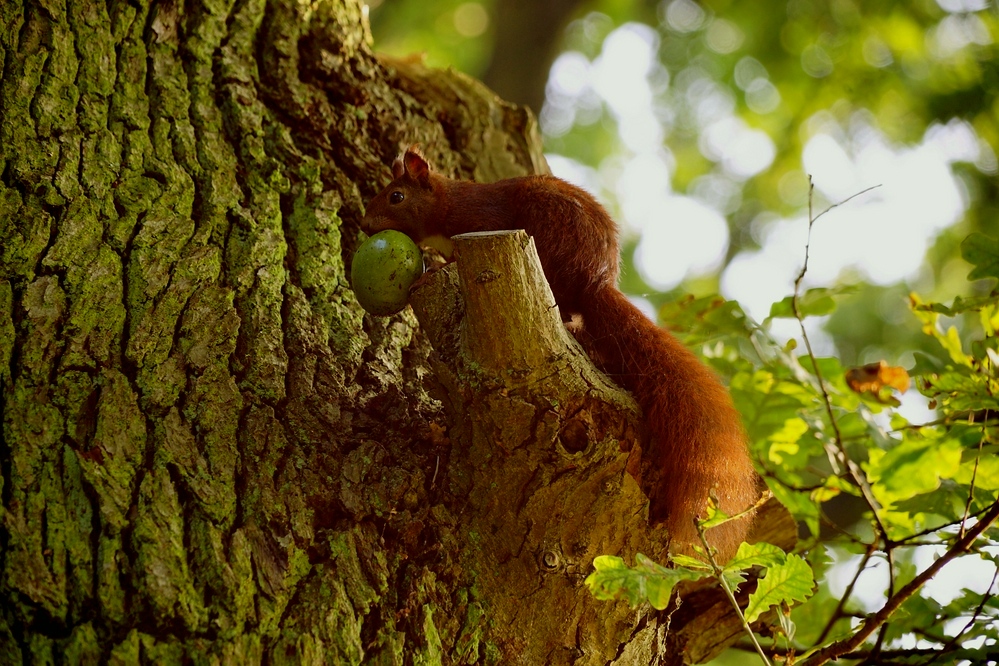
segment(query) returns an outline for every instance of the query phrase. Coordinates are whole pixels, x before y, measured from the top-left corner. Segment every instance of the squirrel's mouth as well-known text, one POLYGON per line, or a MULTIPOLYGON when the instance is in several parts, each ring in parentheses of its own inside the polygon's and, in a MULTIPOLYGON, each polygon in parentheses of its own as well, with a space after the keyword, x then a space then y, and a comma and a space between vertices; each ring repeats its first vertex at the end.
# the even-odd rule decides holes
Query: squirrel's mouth
POLYGON ((384 230, 390 228, 389 221, 385 218, 381 216, 373 217, 369 217, 366 215, 361 221, 360 226, 362 231, 369 235, 369 236, 384 230))

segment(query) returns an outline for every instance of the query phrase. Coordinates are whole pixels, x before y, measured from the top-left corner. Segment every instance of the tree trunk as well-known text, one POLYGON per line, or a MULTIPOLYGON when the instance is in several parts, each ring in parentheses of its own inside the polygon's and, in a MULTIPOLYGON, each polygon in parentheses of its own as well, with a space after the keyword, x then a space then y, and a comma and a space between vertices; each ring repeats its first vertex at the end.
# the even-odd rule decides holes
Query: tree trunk
MULTIPOLYGON (((555 356, 502 371, 469 363, 467 315, 441 307, 462 303, 453 268, 432 279, 419 301, 423 331, 410 310, 386 320, 365 316, 348 288, 345 267, 358 243, 363 203, 389 179, 388 164, 401 145, 418 141, 443 172, 488 180, 546 169, 532 117, 459 73, 427 71, 419 62, 381 62, 373 56, 360 1, 112 2, 0 4, 0 372, 4 438, 0 450, 0 663, 579 664, 677 662, 687 649, 670 643, 656 613, 593 601, 581 583, 597 553, 663 555, 663 536, 644 527, 642 495, 628 471, 636 446, 637 419, 633 404, 595 373, 555 319, 544 322, 555 356), (563 381, 543 374, 553 368, 574 373, 563 381)), ((538 284, 514 298, 537 300, 538 284)))
POLYGON ((551 66, 558 53, 558 47, 563 38, 565 26, 583 4, 582 0, 502 0, 494 4, 494 45, 488 67, 483 75, 484 82, 506 99, 529 107, 536 113, 541 113, 551 66))

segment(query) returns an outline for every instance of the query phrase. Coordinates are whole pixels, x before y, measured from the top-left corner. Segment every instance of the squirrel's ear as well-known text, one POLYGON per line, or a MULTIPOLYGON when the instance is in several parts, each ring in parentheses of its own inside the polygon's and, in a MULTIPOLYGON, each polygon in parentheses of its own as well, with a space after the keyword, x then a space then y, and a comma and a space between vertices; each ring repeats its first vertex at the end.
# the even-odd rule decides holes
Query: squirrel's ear
MULTIPOLYGON (((431 168, 429 164, 420 152, 418 144, 412 144, 403 156, 404 169, 407 174, 419 182, 424 183, 427 181, 431 168)), ((395 166, 392 170, 395 171, 395 166)))
POLYGON ((403 176, 405 172, 404 158, 404 154, 399 154, 394 160, 392 164, 392 174, 393 180, 399 178, 403 176))
POLYGON ((410 151, 422 157, 420 149, 420 144, 416 143, 412 143, 406 148, 401 150, 392 163, 392 173, 393 179, 397 179, 403 176, 406 172, 406 163, 407 155, 410 151))

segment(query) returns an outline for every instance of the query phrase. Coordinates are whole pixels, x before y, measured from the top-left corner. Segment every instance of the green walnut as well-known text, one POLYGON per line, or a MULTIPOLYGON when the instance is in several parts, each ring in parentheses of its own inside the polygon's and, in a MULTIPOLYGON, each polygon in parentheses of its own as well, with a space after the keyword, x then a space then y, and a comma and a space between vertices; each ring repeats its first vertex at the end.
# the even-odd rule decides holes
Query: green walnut
POLYGON ((351 276, 354 291, 358 301, 368 313, 378 316, 389 316, 402 310, 407 305, 410 287, 423 274, 423 262, 421 250, 406 234, 392 230, 385 230, 375 234, 362 243, 355 253, 352 261, 351 276))

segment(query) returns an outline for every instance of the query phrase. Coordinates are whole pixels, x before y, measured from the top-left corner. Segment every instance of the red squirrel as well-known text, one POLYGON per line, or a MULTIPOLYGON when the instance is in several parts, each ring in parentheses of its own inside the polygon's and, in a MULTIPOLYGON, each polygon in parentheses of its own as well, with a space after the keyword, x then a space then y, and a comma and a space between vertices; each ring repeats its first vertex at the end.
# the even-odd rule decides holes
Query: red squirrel
MULTIPOLYGON (((392 168, 393 181, 369 202, 361 227, 369 234, 388 229, 404 232, 419 244, 440 246, 439 240, 467 232, 523 229, 532 236, 545 274, 562 315, 596 365, 616 383, 632 393, 641 407, 650 442, 642 456, 642 479, 650 501, 649 523, 665 523, 672 543, 688 553, 699 542, 693 518, 703 516, 711 491, 718 499, 722 510, 732 516, 751 507, 760 495, 759 479, 749 458, 746 434, 728 393, 716 376, 670 333, 650 320, 617 288, 619 249, 616 224, 606 211, 588 192, 552 176, 540 175, 513 178, 487 184, 450 179, 436 173, 415 145, 395 159, 392 168)), ((750 514, 708 530, 707 540, 723 559, 731 558, 751 527, 750 514)))

